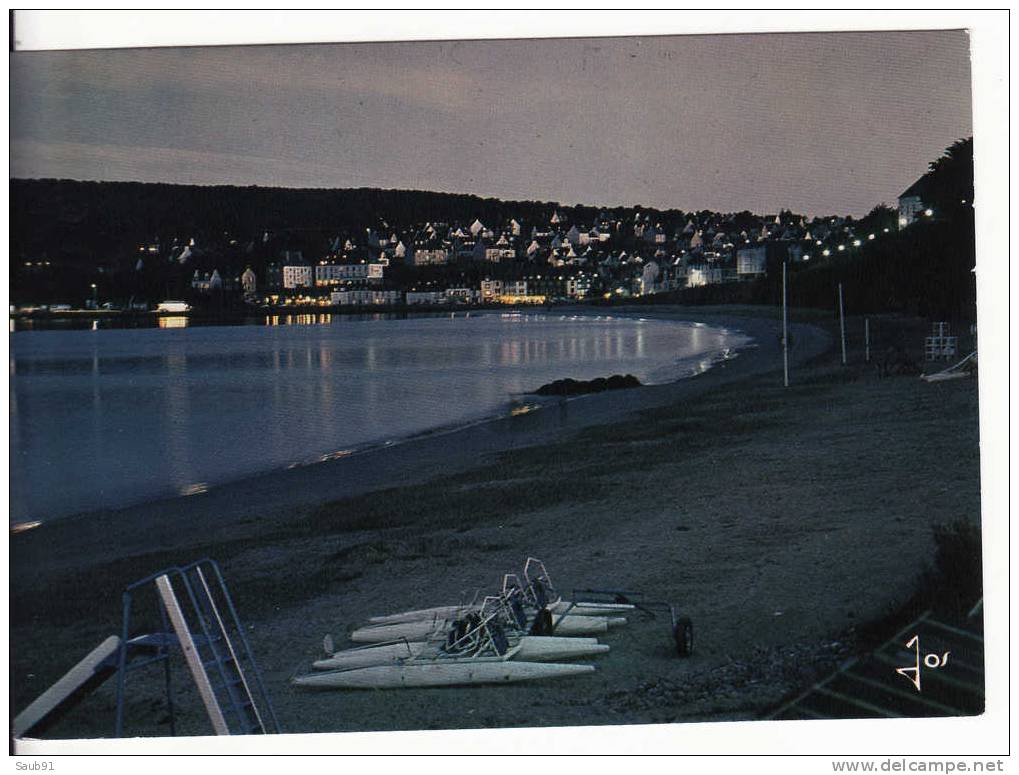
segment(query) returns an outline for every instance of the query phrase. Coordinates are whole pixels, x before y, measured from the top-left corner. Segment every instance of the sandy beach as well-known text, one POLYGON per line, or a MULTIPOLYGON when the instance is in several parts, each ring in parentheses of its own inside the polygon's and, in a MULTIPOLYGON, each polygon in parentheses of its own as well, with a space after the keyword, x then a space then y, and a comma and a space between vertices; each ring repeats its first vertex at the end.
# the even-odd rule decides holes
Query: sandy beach
MULTIPOLYGON (((595 395, 337 460, 225 485, 198 495, 60 520, 11 537, 11 704, 16 713, 102 639, 120 629, 120 592, 127 583, 167 566, 211 556, 221 563, 285 731, 322 732, 652 723, 749 719, 838 662, 853 648, 853 627, 885 613, 908 596, 932 552, 932 525, 980 517, 976 379, 927 384, 913 376, 880 376, 874 363, 864 364, 858 333, 852 335, 849 366, 840 365, 830 313, 793 314, 790 386, 782 388, 780 320, 775 310, 648 307, 627 314, 694 320, 745 332, 755 346, 698 376, 674 383, 595 395), (603 638, 613 650, 595 661, 596 673, 542 684, 488 688, 309 693, 291 688, 288 680, 320 656, 326 632, 342 647, 349 632, 372 615, 450 602, 497 586, 504 572, 519 571, 527 555, 542 558, 561 589, 616 586, 675 603, 695 624, 695 656, 676 658, 666 619, 639 617, 603 638)), ((45 734, 55 738, 111 736, 115 687, 111 680, 45 734)), ((165 735, 168 731, 158 672, 133 681, 127 735, 165 735)), ((208 734, 208 722, 180 667, 176 687, 178 734, 208 734)), ((916 320, 871 320, 878 342, 918 348, 916 320)))

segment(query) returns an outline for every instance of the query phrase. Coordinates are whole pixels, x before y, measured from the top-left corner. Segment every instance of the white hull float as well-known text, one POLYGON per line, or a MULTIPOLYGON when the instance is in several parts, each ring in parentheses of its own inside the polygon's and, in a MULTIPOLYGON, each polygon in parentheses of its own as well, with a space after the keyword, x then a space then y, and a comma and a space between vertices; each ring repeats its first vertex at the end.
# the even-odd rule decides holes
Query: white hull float
MULTIPOLYGON (((473 606, 441 606, 415 610, 390 615, 370 617, 370 624, 395 624, 425 620, 449 620, 459 618, 468 613, 480 610, 480 605, 473 606)), ((546 606, 552 615, 557 616, 567 614, 571 616, 597 616, 624 615, 635 610, 634 604, 585 602, 574 604, 561 599, 546 606)))
MULTIPOLYGON (((443 619, 423 619, 389 624, 375 624, 357 629, 350 634, 350 640, 355 643, 382 643, 401 640, 414 641, 424 641, 444 636, 454 621, 443 619)), ((566 616, 553 617, 554 634, 560 636, 593 636, 606 633, 611 627, 625 625, 626 617, 566 616)))
POLYGON ((380 689, 501 684, 581 675, 595 672, 595 666, 586 664, 568 664, 504 661, 465 660, 461 661, 415 663, 396 665, 383 665, 308 674, 293 679, 294 686, 327 689, 380 689))
MULTIPOLYGON (((312 663, 315 670, 331 670, 402 664, 410 660, 440 658, 435 644, 421 641, 384 644, 338 651, 326 658, 312 663)), ((517 648, 510 650, 506 658, 519 661, 550 662, 593 656, 607 652, 611 649, 607 644, 601 644, 594 638, 566 638, 550 636, 521 636, 517 648)))

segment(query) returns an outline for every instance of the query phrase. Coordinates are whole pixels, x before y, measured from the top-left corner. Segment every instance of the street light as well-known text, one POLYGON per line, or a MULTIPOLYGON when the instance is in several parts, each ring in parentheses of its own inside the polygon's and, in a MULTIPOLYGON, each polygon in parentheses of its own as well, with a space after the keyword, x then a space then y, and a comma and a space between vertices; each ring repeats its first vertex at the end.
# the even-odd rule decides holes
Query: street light
POLYGON ((98 308, 97 295, 97 283, 91 283, 93 308, 98 308))

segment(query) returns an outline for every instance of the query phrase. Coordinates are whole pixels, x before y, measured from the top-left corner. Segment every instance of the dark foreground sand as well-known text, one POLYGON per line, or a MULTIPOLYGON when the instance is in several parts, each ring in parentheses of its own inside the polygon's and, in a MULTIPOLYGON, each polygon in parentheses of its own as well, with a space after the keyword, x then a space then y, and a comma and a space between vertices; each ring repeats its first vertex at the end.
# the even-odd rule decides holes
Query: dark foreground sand
MULTIPOLYGON (((853 647, 853 626, 881 615, 906 598, 932 553, 932 525, 980 517, 976 379, 930 384, 908 376, 879 377, 852 337, 849 368, 839 365, 825 316, 795 315, 792 387, 782 388, 778 320, 761 311, 655 308, 637 313, 694 319, 746 331, 757 344, 724 366, 676 384, 584 397, 535 412, 350 458, 224 486, 206 494, 48 524, 11 538, 11 703, 16 713, 120 623, 120 592, 125 584, 160 568, 209 556, 220 560, 286 731, 313 732, 648 723, 751 718, 833 664, 853 647), (695 622, 695 656, 685 661, 674 656, 666 620, 638 618, 603 639, 613 647, 590 676, 522 686, 377 692, 299 692, 288 686, 290 675, 307 670, 327 631, 343 646, 346 634, 372 614, 455 601, 466 591, 494 588, 505 571, 518 571, 527 555, 541 557, 562 589, 612 586, 645 591, 652 598, 673 602, 695 622)), ((112 680, 46 732, 49 737, 103 737, 112 733, 114 697, 112 680)), ((158 670, 148 679, 133 674, 128 735, 167 735, 158 670)), ((208 734, 208 723, 178 664, 178 734, 208 734)), ((923 331, 907 320, 872 320, 877 350, 897 341, 916 349, 923 331)))

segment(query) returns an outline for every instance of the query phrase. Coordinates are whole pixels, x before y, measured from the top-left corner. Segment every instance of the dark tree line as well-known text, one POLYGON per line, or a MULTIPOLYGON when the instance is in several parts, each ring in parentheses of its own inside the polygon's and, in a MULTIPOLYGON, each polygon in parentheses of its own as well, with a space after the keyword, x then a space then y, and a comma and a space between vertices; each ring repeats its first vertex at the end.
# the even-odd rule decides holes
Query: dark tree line
POLYGON ((635 208, 602 208, 534 201, 521 202, 437 192, 372 189, 298 189, 16 179, 11 181, 11 290, 13 302, 82 302, 93 282, 100 286, 102 298, 158 298, 179 296, 187 290, 194 270, 238 274, 248 265, 262 278, 269 263, 279 261, 283 251, 299 251, 311 261, 327 254, 337 236, 365 248, 367 229, 386 239, 395 231, 403 240, 413 239, 415 227, 427 222, 468 225, 476 218, 498 230, 514 217, 524 225, 524 240, 533 224, 547 225, 554 210, 568 221, 590 224, 603 212, 611 219, 632 218, 636 211, 651 213, 656 221, 673 225, 685 223, 685 214, 678 210, 658 211, 635 208), (169 263, 169 254, 176 253, 193 238, 197 245, 186 265, 169 263), (140 247, 158 243, 160 249, 152 255, 140 247), (144 268, 135 270, 140 258, 144 268))
MULTIPOLYGON (((789 266, 789 304, 800 307, 829 309, 835 306, 838 283, 842 283, 849 313, 899 312, 934 318, 975 321, 976 317, 973 140, 969 138, 955 142, 940 158, 931 163, 919 186, 924 203, 931 208, 933 216, 921 218, 908 227, 884 233, 882 226, 893 221, 894 211, 880 205, 859 222, 858 235, 873 229, 881 238, 864 242, 859 249, 825 259, 815 255, 809 263, 789 266)), ((781 267, 771 266, 767 277, 752 283, 706 286, 676 293, 673 300, 697 304, 740 303, 781 304, 781 267)))

